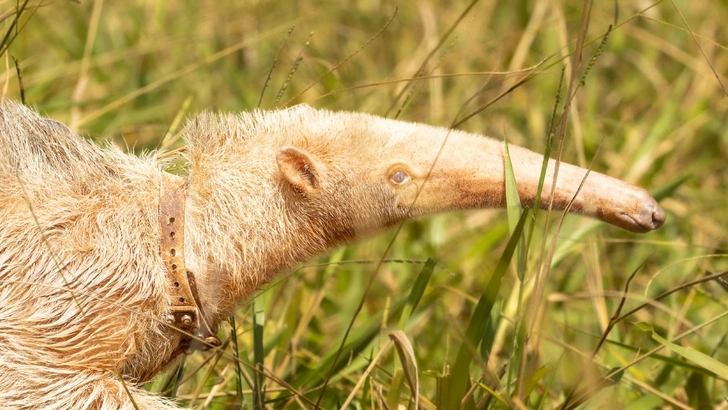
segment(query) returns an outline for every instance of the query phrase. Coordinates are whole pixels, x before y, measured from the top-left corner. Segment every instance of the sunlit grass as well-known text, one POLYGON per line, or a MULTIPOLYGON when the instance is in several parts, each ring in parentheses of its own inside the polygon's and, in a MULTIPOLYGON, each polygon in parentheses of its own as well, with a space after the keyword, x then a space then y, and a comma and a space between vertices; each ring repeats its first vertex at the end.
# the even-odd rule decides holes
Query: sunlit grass
MULTIPOLYGON (((460 123, 458 127, 545 152, 552 130, 551 157, 556 156, 563 135, 561 159, 644 186, 660 198, 669 220, 659 231, 637 236, 582 217, 538 214, 524 225, 529 247, 508 266, 489 311, 477 308, 502 260, 510 259, 507 245, 518 220, 503 211, 480 211, 410 222, 394 231, 330 253, 292 271, 240 307, 234 319, 235 327, 223 326, 224 353, 198 353, 187 358, 179 377, 162 376, 149 386, 196 408, 220 409, 263 405, 276 408, 335 408, 347 401, 349 408, 414 408, 411 356, 399 356, 395 347, 411 343, 416 361, 421 408, 455 409, 467 393, 466 408, 725 408, 726 381, 713 364, 726 362, 726 289, 715 280, 680 289, 681 285, 728 268, 728 99, 719 83, 728 84, 727 6, 720 2, 594 2, 587 30, 582 21, 583 1, 451 1, 446 7, 435 1, 390 2, 182 2, 141 0, 124 2, 51 2, 30 14, 37 2, 30 2, 8 53, 19 60, 27 103, 99 141, 111 140, 137 153, 160 147, 180 148, 178 117, 207 109, 239 111, 301 103, 338 110, 353 110, 444 126, 460 123), (584 43, 582 64, 573 69, 580 32, 584 43), (612 320, 623 301, 622 314, 646 304, 627 318, 612 320), (703 353, 690 358, 669 343, 703 353), (558 128, 568 100, 570 113, 558 128), (655 301, 656 296, 678 287, 677 291, 655 301), (583 79, 592 56, 600 55, 583 79)), ((13 60, 7 63, 8 96, 21 98, 13 60)))

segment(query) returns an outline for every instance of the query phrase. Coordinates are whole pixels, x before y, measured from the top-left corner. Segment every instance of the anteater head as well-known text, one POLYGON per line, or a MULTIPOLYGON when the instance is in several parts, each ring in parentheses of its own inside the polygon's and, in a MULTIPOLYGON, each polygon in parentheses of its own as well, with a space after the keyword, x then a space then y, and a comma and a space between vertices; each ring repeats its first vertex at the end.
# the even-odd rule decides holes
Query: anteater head
MULTIPOLYGON (((317 110, 307 107, 300 107, 270 114, 268 121, 290 124, 284 138, 267 137, 276 144, 275 158, 288 208, 295 209, 328 234, 327 241, 331 245, 377 231, 411 217, 454 210, 505 207, 505 160, 503 143, 486 137, 448 129, 385 119, 363 114, 317 110)), ((553 209, 564 210, 571 200, 570 212, 591 216, 632 232, 644 232, 661 227, 666 215, 655 200, 643 189, 604 175, 561 162, 553 202, 553 209)), ((534 205, 544 157, 519 147, 510 146, 509 150, 521 201, 524 206, 534 205)), ((556 162, 551 160, 542 192, 541 207, 548 207, 556 162)))

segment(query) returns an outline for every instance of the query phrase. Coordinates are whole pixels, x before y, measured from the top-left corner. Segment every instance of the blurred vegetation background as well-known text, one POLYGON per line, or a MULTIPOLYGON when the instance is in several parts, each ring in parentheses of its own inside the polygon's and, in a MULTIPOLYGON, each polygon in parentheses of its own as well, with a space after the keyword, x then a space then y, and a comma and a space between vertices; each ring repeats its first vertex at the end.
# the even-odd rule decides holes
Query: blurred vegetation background
MULTIPOLYGON (((585 80, 572 99, 563 141, 563 160, 599 171, 647 188, 660 199, 669 219, 659 231, 639 236, 590 220, 569 215, 558 231, 558 215, 538 214, 530 247, 516 255, 522 264, 511 263, 493 299, 486 292, 513 229, 502 210, 435 216, 333 252, 292 271, 240 307, 231 325, 222 327, 224 350, 191 355, 180 370, 169 372, 147 386, 194 408, 414 408, 413 390, 418 390, 420 408, 603 408, 607 409, 727 408, 727 286, 716 280, 684 285, 728 268, 728 93, 728 4, 724 1, 600 1, 593 4, 576 0, 328 1, 58 1, 2 2, 3 22, 13 41, 7 52, 18 60, 26 103, 101 143, 109 140, 136 154, 159 148, 165 136, 179 136, 184 125, 179 119, 207 109, 231 111, 278 108, 300 103, 337 110, 357 111, 483 133, 543 153, 547 147, 552 113, 562 117, 568 84, 585 80), (476 309, 482 297, 495 304, 489 312, 476 309), (610 321, 622 302, 621 314, 638 309, 617 321, 610 321), (528 313, 532 304, 540 308, 534 317, 528 313), (13 28, 17 9, 24 10, 13 28), (535 280, 545 285, 542 297, 535 280)), ((21 88, 13 61, 6 58, 2 78, 8 96, 20 100, 21 88)), ((169 148, 184 148, 182 139, 169 148)), ((560 134, 550 146, 556 152, 560 134)))

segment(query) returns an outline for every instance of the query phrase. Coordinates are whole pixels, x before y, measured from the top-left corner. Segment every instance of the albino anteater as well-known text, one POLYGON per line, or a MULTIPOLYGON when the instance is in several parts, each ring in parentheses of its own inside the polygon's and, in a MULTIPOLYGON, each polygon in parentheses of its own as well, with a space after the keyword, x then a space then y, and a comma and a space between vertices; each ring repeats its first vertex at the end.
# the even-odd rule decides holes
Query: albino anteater
MULTIPOLYGON (((216 325, 252 292, 289 267, 339 245, 382 230, 408 218, 444 211, 505 206, 503 143, 482 136, 355 113, 324 111, 302 105, 288 110, 237 114, 201 114, 186 125, 190 177, 171 176, 154 156, 134 157, 110 147, 103 149, 73 134, 68 128, 7 100, 0 107, 0 406, 6 408, 71 409, 132 409, 132 401, 142 409, 176 408, 174 403, 145 392, 137 387, 181 353, 198 347, 201 339, 214 346, 216 325)), ((665 214, 647 191, 592 171, 570 209, 634 232, 646 232, 662 225, 665 214)), ((524 149, 511 146, 510 150, 522 205, 533 204, 543 157, 524 149)), ((587 170, 561 163, 553 207, 562 210, 577 191, 587 170)), ((552 160, 540 204, 547 207, 554 167, 552 160)))

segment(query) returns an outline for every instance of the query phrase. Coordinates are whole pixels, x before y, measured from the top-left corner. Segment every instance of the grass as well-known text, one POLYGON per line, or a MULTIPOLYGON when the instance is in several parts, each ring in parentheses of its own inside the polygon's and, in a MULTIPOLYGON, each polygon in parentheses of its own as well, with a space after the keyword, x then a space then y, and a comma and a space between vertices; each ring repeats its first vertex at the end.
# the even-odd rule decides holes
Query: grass
MULTIPOLYGON (((594 2, 567 1, 450 1, 446 7, 434 1, 392 3, 387 1, 203 2, 188 1, 31 2, 13 27, 14 2, 3 2, 5 29, 15 38, 7 51, 18 60, 27 103, 101 142, 111 140, 137 153, 169 145, 179 147, 180 118, 205 109, 238 111, 303 103, 339 110, 353 110, 483 133, 554 156, 646 187, 660 199, 669 220, 659 231, 637 236, 581 217, 539 214, 518 229, 519 218, 502 210, 436 216, 332 252, 292 270, 240 307, 230 325, 222 327, 225 351, 191 355, 177 375, 164 375, 148 386, 195 408, 338 408, 414 408, 413 390, 418 389, 421 409, 535 408, 726 408, 728 350, 724 347, 728 329, 726 287, 718 280, 690 283, 728 268, 728 98, 723 87, 728 83, 728 4, 717 1, 594 2), (525 239, 508 241, 523 228, 525 239)), ((13 60, 6 63, 7 95, 21 98, 13 60)))

